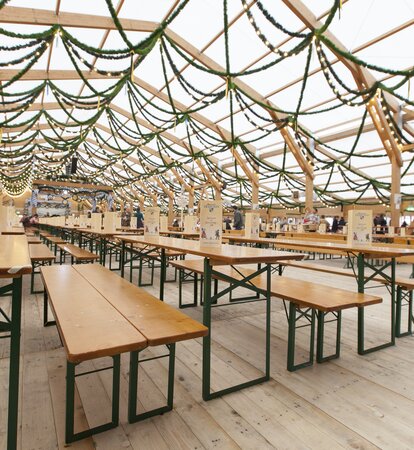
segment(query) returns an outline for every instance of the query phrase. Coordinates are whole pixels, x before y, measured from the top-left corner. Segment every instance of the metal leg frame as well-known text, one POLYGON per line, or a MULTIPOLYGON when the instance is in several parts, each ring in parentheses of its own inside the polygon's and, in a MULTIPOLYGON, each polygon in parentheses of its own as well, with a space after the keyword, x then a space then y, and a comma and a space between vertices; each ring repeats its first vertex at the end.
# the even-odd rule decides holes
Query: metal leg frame
POLYGON ((290 301, 289 305, 288 322, 288 340, 287 363, 287 370, 292 372, 304 367, 310 366, 313 364, 314 356, 314 346, 315 324, 315 310, 311 308, 302 309, 294 303, 290 301), (309 359, 306 361, 295 365, 295 354, 296 334, 296 330, 304 327, 310 327, 309 352, 309 359), (305 319, 305 324, 301 325, 297 325, 301 319, 305 319))
POLYGON ((56 325, 56 321, 54 320, 49 321, 48 316, 48 295, 46 290, 43 291, 44 296, 43 301, 43 323, 44 327, 52 326, 56 325))
POLYGON ((22 281, 22 277, 20 276, 12 279, 11 283, 0 288, 0 295, 8 293, 12 298, 11 313, 11 317, 7 316, 1 308, 0 310, 1 316, 6 320, 0 320, 0 333, 8 332, 10 339, 10 353, 9 376, 8 403, 7 441, 7 450, 15 450, 17 446, 18 416, 19 392, 19 384, 20 346, 21 322, 22 281))
POLYGON ((389 283, 389 287, 391 298, 391 322, 390 339, 388 342, 375 346, 369 348, 365 348, 364 337, 365 326, 364 313, 364 307, 358 307, 358 354, 362 355, 395 345, 395 312, 396 308, 395 281, 396 264, 394 258, 381 267, 377 268, 368 263, 364 259, 364 255, 360 252, 357 256, 357 270, 358 292, 364 292, 365 284, 370 281, 374 277, 378 275, 382 276, 389 283), (365 277, 364 270, 366 266, 374 271, 368 277, 365 277), (391 276, 387 275, 384 271, 389 267, 391 267, 391 276))
POLYGON ((128 419, 129 423, 133 423, 173 410, 174 379, 175 364, 175 342, 167 345, 169 352, 168 354, 139 360, 139 351, 134 351, 130 353, 129 393, 128 408, 128 419), (138 374, 139 364, 146 361, 163 358, 164 357, 169 357, 168 383, 167 394, 167 405, 137 414, 138 386, 138 374))
POLYGON ((209 331, 208 335, 203 338, 203 366, 202 389, 202 396, 205 401, 255 385, 269 380, 270 376, 270 335, 271 313, 271 298, 270 294, 271 280, 271 268, 269 264, 259 269, 254 273, 245 278, 240 280, 236 280, 229 277, 225 277, 219 272, 215 272, 209 263, 207 257, 204 261, 204 290, 203 321, 204 325, 208 327, 209 331), (211 350, 212 328, 211 314, 212 302, 217 300, 239 286, 242 286, 257 292, 261 291, 250 282, 253 278, 265 272, 267 277, 267 288, 265 293, 266 311, 265 338, 265 366, 264 375, 255 379, 226 388, 215 392, 211 392, 211 350), (227 288, 213 296, 211 294, 211 283, 213 275, 217 275, 225 281, 231 283, 227 288))
POLYGON ((190 272, 180 269, 179 272, 179 308, 196 307, 198 303, 198 274, 194 272, 190 272), (183 304, 182 299, 182 287, 183 283, 189 281, 193 281, 194 285, 194 298, 192 303, 183 304))
POLYGON ((40 274, 40 271, 35 272, 35 269, 46 265, 52 265, 52 261, 33 261, 32 264, 31 283, 30 293, 33 294, 43 293, 44 292, 43 290, 39 290, 35 291, 34 288, 34 279, 36 274, 40 274))
POLYGON ((318 363, 325 362, 334 359, 339 358, 340 354, 341 325, 342 319, 342 311, 330 312, 318 311, 317 315, 318 319, 317 328, 317 350, 316 359, 318 363), (324 356, 323 348, 324 344, 324 335, 325 323, 336 322, 336 334, 335 353, 327 356, 324 356), (326 320, 326 316, 330 315, 334 316, 328 320, 326 320))
POLYGON ((405 290, 400 286, 397 287, 396 302, 396 314, 395 333, 396 337, 402 337, 412 335, 413 309, 413 290, 405 290), (401 331, 402 313, 402 307, 404 306, 408 307, 408 312, 407 331, 403 332, 401 331))
POLYGON ((67 361, 66 390, 66 416, 65 439, 66 443, 71 443, 110 429, 117 427, 119 422, 119 403, 120 381, 120 355, 112 356, 113 362, 113 366, 78 374, 75 374, 76 364, 67 361), (76 433, 74 431, 75 388, 75 378, 80 376, 102 371, 102 370, 113 369, 112 405, 112 418, 110 422, 76 433))

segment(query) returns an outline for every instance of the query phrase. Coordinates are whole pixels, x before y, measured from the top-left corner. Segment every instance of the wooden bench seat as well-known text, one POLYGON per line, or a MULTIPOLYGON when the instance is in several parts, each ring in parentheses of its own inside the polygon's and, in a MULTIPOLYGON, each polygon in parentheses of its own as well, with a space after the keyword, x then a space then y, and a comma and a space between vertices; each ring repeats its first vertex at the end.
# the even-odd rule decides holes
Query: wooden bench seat
POLYGON ((34 244, 40 244, 43 242, 37 237, 28 236, 27 239, 27 241, 29 245, 34 244))
MULTIPOLYGON (((317 344, 317 361, 320 362, 339 357, 340 347, 341 315, 342 310, 355 307, 360 308, 382 302, 382 297, 346 290, 302 280, 272 275, 271 280, 271 296, 290 302, 288 320, 289 324, 288 353, 287 370, 291 371, 313 364, 314 345, 313 340, 315 321, 315 314, 317 314, 318 323, 317 344), (299 364, 295 364, 295 334, 298 312, 301 317, 308 319, 311 328, 310 339, 309 361, 299 364), (324 330, 325 318, 331 312, 337 322, 336 350, 334 354, 329 356, 324 356, 323 351, 324 330)), ((229 266, 219 266, 214 277, 229 282, 229 279, 239 280, 252 275, 254 270, 240 266, 233 267, 229 266)), ((204 269, 204 260, 193 260, 175 261, 170 263, 182 271, 190 271, 202 276, 204 269)), ((267 284, 266 275, 251 279, 252 284, 265 293, 267 284)), ((194 283, 197 283, 197 278, 194 278, 194 283)))
POLYGON ((100 257, 96 254, 84 249, 83 249, 73 244, 65 243, 63 244, 58 244, 58 248, 60 249, 60 263, 62 265, 65 253, 71 255, 71 263, 73 264, 74 262, 79 263, 85 263, 93 262, 100 257))
POLYGON ((209 330, 201 324, 174 309, 100 265, 85 265, 83 266, 65 266, 43 267, 41 271, 47 294, 45 301, 46 308, 49 299, 67 355, 66 443, 68 443, 117 426, 119 419, 120 353, 130 352, 129 388, 128 403, 128 418, 130 423, 172 410, 173 404, 175 342, 205 336, 209 330), (73 424, 75 375, 75 366, 81 362, 110 355, 113 359, 113 373, 112 418, 110 422, 75 434, 73 424), (139 359, 139 352, 148 346, 166 345, 169 350, 167 356, 169 360, 167 405, 137 415, 137 395, 138 365, 147 359, 139 359))
POLYGON ((44 290, 36 291, 34 289, 34 280, 35 274, 40 274, 40 271, 35 271, 36 268, 46 265, 51 265, 54 260, 55 262, 55 256, 47 246, 39 242, 35 244, 29 244, 29 253, 32 265, 31 280, 31 294, 40 293, 44 290))
MULTIPOLYGON (((396 297, 396 314, 395 333, 397 337, 401 337, 412 334, 412 325, 414 320, 413 313, 413 301, 414 279, 412 278, 402 277, 396 276, 395 283, 397 288, 396 297), (407 323, 407 329, 405 332, 401 332, 402 309, 405 305, 407 309, 408 318, 407 323)), ((287 261, 280 264, 282 266, 315 271, 350 277, 356 277, 353 271, 348 269, 338 268, 325 265, 299 261, 287 261)), ((371 281, 386 285, 387 281, 383 277, 375 276, 371 278, 367 276, 371 281)))

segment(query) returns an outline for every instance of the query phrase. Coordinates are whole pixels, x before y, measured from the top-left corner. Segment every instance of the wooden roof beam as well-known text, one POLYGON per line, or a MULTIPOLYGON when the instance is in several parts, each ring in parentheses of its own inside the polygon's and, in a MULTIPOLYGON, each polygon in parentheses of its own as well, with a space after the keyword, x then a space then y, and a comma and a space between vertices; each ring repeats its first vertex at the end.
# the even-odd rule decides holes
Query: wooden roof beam
MULTIPOLYGON (((401 153, 394 137, 391 133, 383 111, 378 99, 368 103, 367 108, 391 162, 394 157, 398 165, 401 167, 402 163, 401 153)), ((367 88, 371 86, 377 81, 367 68, 361 66, 347 59, 333 49, 332 50, 338 58, 350 71, 360 89, 367 88)), ((304 4, 301 0, 283 0, 290 10, 304 22, 307 27, 313 30, 321 28, 323 24, 315 16, 304 4)), ((324 34, 336 47, 342 50, 347 51, 346 47, 327 29, 324 34)), ((396 112, 399 108, 399 102, 391 95, 385 92, 384 95, 391 108, 396 112)))

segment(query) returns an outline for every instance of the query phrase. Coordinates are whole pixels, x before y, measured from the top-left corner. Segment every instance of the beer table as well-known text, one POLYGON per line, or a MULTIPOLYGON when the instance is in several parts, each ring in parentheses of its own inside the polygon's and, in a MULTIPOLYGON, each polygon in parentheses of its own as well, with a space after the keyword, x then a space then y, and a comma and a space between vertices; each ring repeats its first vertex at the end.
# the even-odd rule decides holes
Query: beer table
POLYGON ((8 317, 4 311, 0 308, 1 317, 0 324, 0 333, 9 332, 10 342, 9 390, 8 409, 7 444, 7 449, 12 450, 16 449, 17 442, 19 379, 20 349, 21 315, 22 291, 22 275, 31 273, 32 268, 26 236, 20 235, 2 235, 0 238, 0 278, 5 279, 10 279, 10 283, 0 287, 0 295, 11 295, 12 299, 11 308, 11 317, 8 317))
POLYGON ((301 250, 301 248, 312 249, 316 251, 333 250, 344 252, 349 258, 355 257, 357 262, 356 269, 352 263, 352 266, 358 286, 358 292, 364 293, 365 285, 375 277, 381 277, 389 287, 391 298, 391 336, 390 341, 370 348, 365 348, 363 336, 364 336, 364 308, 358 308, 358 325, 362 330, 362 339, 358 343, 358 353, 362 355, 368 353, 390 346, 395 345, 395 300, 396 258, 398 257, 414 255, 414 250, 383 246, 375 246, 375 244, 363 245, 359 245, 336 242, 329 242, 305 240, 277 239, 272 239, 272 244, 276 247, 286 245, 293 249, 301 250), (375 266, 369 263, 368 259, 375 259, 382 260, 383 264, 379 266, 375 266), (372 271, 367 277, 364 270, 369 269, 372 271), (390 275, 385 271, 388 269, 392 269, 390 275))
POLYGON ((164 236, 176 237, 192 239, 199 238, 200 233, 199 232, 195 232, 175 231, 161 231, 158 233, 162 236, 166 235, 164 236))
POLYGON ((164 286, 166 263, 165 250, 181 251, 190 254, 204 257, 204 287, 203 324, 208 327, 209 333, 203 340, 202 396, 204 400, 208 400, 269 380, 270 376, 270 318, 271 307, 270 303, 271 281, 271 265, 283 260, 302 259, 303 255, 286 252, 278 252, 274 250, 235 246, 223 244, 217 247, 209 246, 204 246, 198 241, 178 238, 133 236, 115 236, 122 241, 121 262, 121 276, 124 277, 125 254, 127 250, 127 244, 130 244, 132 254, 134 243, 143 246, 135 251, 148 252, 156 248, 161 250, 160 299, 164 299, 164 286), (263 295, 266 303, 265 348, 265 366, 264 375, 255 379, 217 391, 211 392, 211 315, 212 303, 217 301, 221 297, 229 293, 237 287, 243 287, 263 295), (227 265, 233 266, 244 264, 258 264, 257 270, 240 280, 226 276, 214 270, 214 266, 227 265), (218 275, 230 285, 220 292, 211 295, 211 282, 213 277, 218 275), (260 274, 266 274, 267 280, 267 288, 264 294, 249 281, 260 274))

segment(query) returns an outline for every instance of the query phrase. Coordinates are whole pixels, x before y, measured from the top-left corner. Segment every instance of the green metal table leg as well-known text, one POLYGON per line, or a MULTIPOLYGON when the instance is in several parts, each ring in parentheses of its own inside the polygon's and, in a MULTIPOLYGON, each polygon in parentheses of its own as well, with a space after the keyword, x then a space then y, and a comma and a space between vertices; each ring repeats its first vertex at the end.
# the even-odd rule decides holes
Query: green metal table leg
POLYGON ((159 296, 160 300, 164 301, 164 287, 166 276, 166 265, 167 261, 166 258, 165 249, 161 247, 161 253, 160 257, 161 261, 160 274, 160 289, 159 296))
POLYGON ((124 278, 124 272, 125 266, 124 268, 125 262, 125 251, 126 245, 124 240, 122 240, 121 247, 120 264, 121 277, 124 278))
POLYGON ((128 422, 133 423, 173 410, 174 381, 175 365, 175 342, 167 345, 170 354, 141 360, 139 360, 139 351, 130 352, 130 360, 128 404, 128 422), (170 357, 169 358, 168 383, 167 394, 167 404, 163 406, 141 413, 137 414, 138 386, 138 372, 139 364, 145 361, 162 358, 166 356, 170 357))
POLYGON ((9 379, 8 419, 7 450, 15 450, 17 446, 18 413, 19 393, 19 375, 20 353, 21 314, 22 290, 22 277, 20 276, 12 279, 12 311, 10 327, 10 356, 9 379))
MULTIPOLYGON (((395 319, 396 302, 395 283, 396 265, 395 258, 392 258, 391 263, 391 286, 390 290, 391 294, 391 336, 390 341, 367 349, 365 348, 364 339, 364 328, 365 324, 364 317, 364 307, 358 307, 358 354, 362 355, 395 345, 396 322, 395 319)), ((364 271, 365 266, 364 255, 360 252, 357 257, 358 288, 358 292, 364 293, 365 280, 364 271)))
POLYGON ((204 288, 203 311, 203 324, 209 329, 209 333, 203 337, 203 357, 202 380, 202 396, 205 401, 210 399, 211 368, 211 269, 208 258, 204 258, 204 283, 203 290, 204 288))

